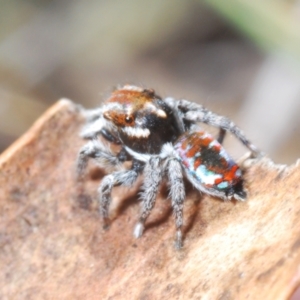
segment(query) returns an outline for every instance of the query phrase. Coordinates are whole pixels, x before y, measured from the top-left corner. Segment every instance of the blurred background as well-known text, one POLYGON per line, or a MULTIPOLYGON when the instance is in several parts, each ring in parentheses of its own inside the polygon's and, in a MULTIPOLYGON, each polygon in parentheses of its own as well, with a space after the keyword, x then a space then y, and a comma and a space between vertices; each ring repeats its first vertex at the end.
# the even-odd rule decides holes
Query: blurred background
MULTIPOLYGON (((0 0, 1 5, 0 16, 0 153, 29 128, 36 119, 50 106, 63 96, 90 108, 98 106, 114 87, 120 84, 130 83, 156 89, 159 95, 188 99, 202 104, 218 113, 232 118, 243 130, 249 139, 278 163, 293 163, 300 155, 300 124, 298 116, 300 105, 300 0, 250 0, 246 1, 234 0, 186 0, 154 0, 150 1, 126 0, 100 1, 62 0, 0 0)), ((236 158, 246 150, 232 137, 227 139, 225 144, 231 154, 236 158)))

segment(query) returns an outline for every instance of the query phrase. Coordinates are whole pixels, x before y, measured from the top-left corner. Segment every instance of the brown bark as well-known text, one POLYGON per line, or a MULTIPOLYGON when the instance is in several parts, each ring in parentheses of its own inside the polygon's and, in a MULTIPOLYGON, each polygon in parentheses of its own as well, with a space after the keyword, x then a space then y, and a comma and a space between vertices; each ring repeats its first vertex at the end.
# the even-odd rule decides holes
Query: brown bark
POLYGON ((174 249, 174 225, 169 201, 164 201, 168 193, 162 188, 153 213, 149 218, 144 236, 138 240, 133 239, 132 232, 139 210, 136 193, 137 189, 116 188, 111 213, 113 221, 109 230, 104 230, 97 209, 97 187, 103 174, 90 164, 84 184, 79 184, 74 174, 77 151, 84 142, 78 136, 83 119, 78 108, 70 101, 62 100, 53 107, 22 137, 0 156, 0 299, 223 299, 287 299, 300 281, 300 194, 299 190, 300 168, 297 164, 291 167, 277 166, 265 158, 256 162, 246 161, 247 166, 245 175, 249 196, 246 202, 223 202, 217 199, 201 195, 188 184, 185 208, 184 247, 180 252, 174 249))

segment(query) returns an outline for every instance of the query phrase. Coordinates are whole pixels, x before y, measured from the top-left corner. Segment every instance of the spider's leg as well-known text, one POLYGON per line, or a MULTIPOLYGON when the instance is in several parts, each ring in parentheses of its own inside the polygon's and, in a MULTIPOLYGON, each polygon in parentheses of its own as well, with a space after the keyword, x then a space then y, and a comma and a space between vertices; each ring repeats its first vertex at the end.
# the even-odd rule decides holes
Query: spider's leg
MULTIPOLYGON (((218 127, 222 129, 230 132, 234 135, 252 152, 253 156, 258 156, 262 155, 259 149, 250 142, 245 136, 241 129, 235 125, 236 124, 226 117, 218 115, 212 112, 201 105, 194 103, 192 103, 186 100, 179 100, 178 106, 184 113, 184 119, 193 122, 202 122, 212 126, 218 127)), ((222 142, 222 137, 221 140, 222 142)))
POLYGON ((83 115, 87 121, 88 122, 92 122, 94 121, 103 115, 103 108, 101 107, 97 107, 99 108, 91 109, 84 109, 82 112, 83 115))
POLYGON ((118 171, 104 177, 102 181, 98 190, 99 194, 100 209, 100 213, 106 223, 108 220, 108 211, 111 200, 111 192, 113 187, 121 185, 130 186, 136 181, 138 176, 142 170, 142 165, 138 163, 133 163, 132 168, 129 170, 118 171))
POLYGON ((95 138, 100 134, 102 133, 102 134, 105 138, 105 134, 103 134, 102 131, 107 131, 112 129, 107 126, 108 122, 102 117, 104 116, 99 116, 101 117, 94 119, 96 120, 88 121, 87 122, 81 131, 80 136, 85 139, 91 139, 95 138))
POLYGON ((85 144, 80 150, 78 155, 77 162, 77 173, 80 178, 87 167, 88 159, 92 158, 96 160, 104 167, 115 167, 123 162, 120 158, 119 156, 112 152, 111 152, 109 148, 104 146, 99 140, 94 139, 85 144))
POLYGON ((183 224, 183 204, 185 197, 185 190, 183 178, 182 169, 180 163, 175 159, 169 159, 167 166, 167 172, 170 185, 170 195, 175 219, 176 231, 176 243, 175 245, 178 250, 182 247, 182 233, 181 229, 183 224))
POLYGON ((226 135, 226 130, 222 128, 219 130, 218 138, 217 136, 217 141, 221 144, 223 144, 224 139, 226 135))
POLYGON ((107 121, 103 116, 102 109, 96 109, 95 115, 91 116, 87 115, 86 117, 87 121, 80 134, 81 137, 85 139, 94 139, 98 137, 100 135, 108 141, 112 143, 119 144, 121 143, 119 139, 115 128, 114 125, 107 121))
POLYGON ((142 236, 144 228, 144 224, 147 218, 151 212, 155 204, 158 189, 162 179, 162 169, 160 163, 160 158, 156 156, 149 159, 145 166, 144 171, 144 184, 143 182, 141 197, 142 201, 141 205, 142 205, 140 217, 138 222, 135 227, 134 231, 134 235, 137 239, 142 236))

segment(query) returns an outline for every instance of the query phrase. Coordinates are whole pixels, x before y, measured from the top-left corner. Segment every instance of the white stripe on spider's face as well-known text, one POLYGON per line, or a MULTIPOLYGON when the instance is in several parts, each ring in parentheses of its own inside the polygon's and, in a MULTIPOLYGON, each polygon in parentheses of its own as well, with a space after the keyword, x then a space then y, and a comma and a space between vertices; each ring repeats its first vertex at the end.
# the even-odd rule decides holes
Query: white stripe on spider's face
POLYGON ((131 137, 140 138, 147 138, 150 134, 150 130, 146 128, 140 128, 125 126, 127 127, 122 128, 122 131, 126 134, 131 137))

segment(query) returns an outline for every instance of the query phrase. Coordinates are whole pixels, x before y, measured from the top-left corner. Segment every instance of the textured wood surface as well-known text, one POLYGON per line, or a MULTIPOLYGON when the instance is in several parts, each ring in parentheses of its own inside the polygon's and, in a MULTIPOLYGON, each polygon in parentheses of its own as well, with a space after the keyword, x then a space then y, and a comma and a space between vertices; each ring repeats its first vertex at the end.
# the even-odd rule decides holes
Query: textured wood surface
POLYGON ((246 179, 249 197, 246 203, 224 202, 207 196, 203 197, 189 185, 185 208, 184 247, 180 252, 174 249, 174 225, 169 201, 165 200, 167 193, 166 189, 162 189, 153 214, 149 218, 144 236, 138 240, 133 239, 132 232, 139 210, 136 193, 137 187, 132 189, 118 188, 113 193, 114 198, 111 213, 113 221, 109 230, 103 230, 96 203, 97 187, 104 173, 90 164, 85 181, 81 184, 77 183, 74 171, 77 152, 84 142, 77 135, 84 121, 78 108, 68 100, 62 100, 44 114, 29 131, 0 156, 0 299, 223 299, 287 299, 300 281, 300 166, 280 167, 265 159, 255 162, 246 161, 246 179))

